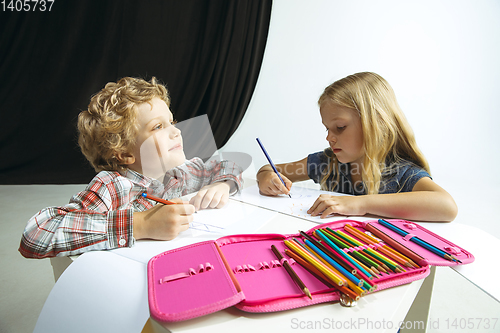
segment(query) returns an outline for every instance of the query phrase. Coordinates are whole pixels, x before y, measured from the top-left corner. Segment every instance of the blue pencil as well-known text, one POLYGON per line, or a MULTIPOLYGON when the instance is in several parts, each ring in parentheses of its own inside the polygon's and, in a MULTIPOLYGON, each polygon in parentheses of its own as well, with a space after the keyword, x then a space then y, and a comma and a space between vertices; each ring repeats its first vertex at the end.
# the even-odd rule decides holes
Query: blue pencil
MULTIPOLYGON (((275 166, 267 152, 260 140, 259 138, 256 138, 257 141, 267 159, 274 171, 277 175, 285 187, 286 187, 286 185, 284 181, 281 177, 275 166)), ((291 196, 289 193, 289 197, 291 198, 291 196)))
POLYGON ((333 260, 326 254, 313 244, 313 243, 306 239, 304 242, 314 251, 315 251, 317 255, 324 259, 339 271, 347 278, 355 284, 360 287, 364 286, 364 281, 359 279, 349 272, 336 262, 333 260))
MULTIPOLYGON (((410 239, 410 240, 424 248, 436 254, 437 255, 449 260, 461 262, 461 261, 455 258, 447 252, 443 251, 431 244, 426 242, 415 236, 410 239)), ((392 224, 382 219, 378 219, 379 223, 402 236, 405 236, 409 233, 392 224)))

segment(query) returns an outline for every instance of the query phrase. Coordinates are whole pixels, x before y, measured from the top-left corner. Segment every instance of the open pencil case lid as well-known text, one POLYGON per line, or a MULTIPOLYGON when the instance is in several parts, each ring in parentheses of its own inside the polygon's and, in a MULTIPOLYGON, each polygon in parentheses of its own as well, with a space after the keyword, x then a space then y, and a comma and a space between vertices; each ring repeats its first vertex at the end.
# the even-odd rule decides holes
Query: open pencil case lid
MULTIPOLYGON (((212 313, 233 306, 248 312, 276 312, 326 302, 339 301, 340 292, 320 280, 292 259, 285 255, 285 257, 312 294, 312 300, 305 296, 294 282, 271 250, 271 245, 275 245, 282 254, 286 247, 283 241, 301 236, 297 234, 289 235, 275 234, 245 234, 226 236, 213 241, 201 242, 164 252, 150 259, 148 263, 148 297, 151 316, 156 320, 162 322, 182 321, 212 313)), ((418 268, 407 269, 401 273, 387 274, 376 279, 377 291, 404 284, 426 277, 429 273, 429 265, 445 265, 456 264, 438 256, 418 246, 398 235, 391 234, 398 243, 402 243, 423 258, 420 262, 418 268)), ((389 220, 399 227, 412 228, 411 232, 438 246, 453 249, 455 255, 464 264, 475 260, 472 255, 460 247, 411 222, 399 220, 389 220)), ((326 227, 333 229, 343 229, 347 223, 363 232, 372 225, 390 234, 389 230, 383 228, 376 220, 365 222, 350 220, 344 220, 318 225, 305 233, 312 234, 314 230, 326 227)))

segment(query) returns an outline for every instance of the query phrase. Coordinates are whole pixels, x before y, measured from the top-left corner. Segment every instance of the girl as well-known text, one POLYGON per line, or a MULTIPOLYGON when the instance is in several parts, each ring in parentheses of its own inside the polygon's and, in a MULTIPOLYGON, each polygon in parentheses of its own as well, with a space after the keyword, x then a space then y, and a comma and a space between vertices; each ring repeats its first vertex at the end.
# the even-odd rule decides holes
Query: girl
POLYGON ((353 195, 345 196, 320 195, 308 212, 313 216, 321 215, 322 219, 332 214, 351 215, 363 215, 367 214, 402 219, 447 222, 451 221, 457 216, 457 207, 452 197, 431 179, 428 163, 416 143, 413 133, 396 100, 395 94, 386 80, 374 73, 365 72, 348 76, 326 87, 318 102, 323 125, 327 131, 327 140, 330 147, 321 152, 314 153, 299 161, 282 164, 276 166, 286 184, 286 188, 268 164, 264 166, 257 172, 257 180, 260 192, 265 195, 288 194, 293 182, 302 181, 309 179, 321 184, 321 189, 353 195))

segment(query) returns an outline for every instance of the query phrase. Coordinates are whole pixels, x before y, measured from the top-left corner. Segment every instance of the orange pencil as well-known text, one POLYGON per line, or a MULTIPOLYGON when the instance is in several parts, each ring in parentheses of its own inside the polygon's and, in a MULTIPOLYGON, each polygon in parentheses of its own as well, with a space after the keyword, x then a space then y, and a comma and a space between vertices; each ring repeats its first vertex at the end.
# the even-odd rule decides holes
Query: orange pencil
POLYGON ((311 264, 306 261, 296 253, 288 249, 285 249, 285 253, 290 257, 297 261, 304 268, 330 288, 334 288, 347 295, 351 298, 357 301, 361 297, 357 293, 344 286, 339 286, 330 282, 328 278, 315 267, 311 264))
MULTIPOLYGON (((385 249, 383 250, 389 252, 398 257, 402 258, 402 260, 406 262, 405 266, 410 267, 419 267, 418 265, 414 263, 411 259, 399 252, 395 250, 384 244, 383 243, 382 247, 378 247, 381 249, 385 249)), ((360 233, 369 240, 371 240, 372 244, 380 244, 380 240, 375 238, 371 235, 364 233, 363 233, 357 229, 356 229, 349 225, 344 226, 346 227, 351 230, 351 229, 355 232, 360 233)))
POLYGON ((160 203, 167 205, 172 205, 177 203, 160 198, 150 195, 146 193, 142 193, 141 195, 145 198, 147 198, 157 202, 160 203))

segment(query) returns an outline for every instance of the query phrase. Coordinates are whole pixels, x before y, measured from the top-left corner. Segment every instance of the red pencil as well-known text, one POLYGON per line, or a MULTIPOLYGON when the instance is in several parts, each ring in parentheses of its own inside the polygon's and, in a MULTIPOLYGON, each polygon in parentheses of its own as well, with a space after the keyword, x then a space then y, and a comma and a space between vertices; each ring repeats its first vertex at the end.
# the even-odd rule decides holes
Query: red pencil
POLYGON ((161 203, 167 205, 172 205, 177 203, 163 199, 150 195, 146 193, 142 193, 142 196, 146 198, 150 199, 159 203, 161 203))

